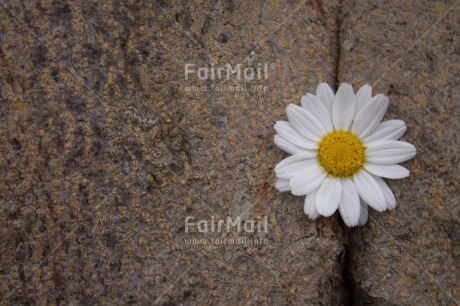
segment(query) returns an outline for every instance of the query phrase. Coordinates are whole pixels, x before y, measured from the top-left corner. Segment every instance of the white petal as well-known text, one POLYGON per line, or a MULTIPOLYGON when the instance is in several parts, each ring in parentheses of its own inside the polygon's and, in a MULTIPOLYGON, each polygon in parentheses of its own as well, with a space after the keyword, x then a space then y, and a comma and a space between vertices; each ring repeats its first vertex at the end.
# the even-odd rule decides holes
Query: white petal
POLYGON ((276 189, 281 192, 286 192, 290 190, 289 187, 289 180, 285 179, 277 179, 275 186, 276 189))
POLYGON ((287 115, 291 124, 300 134, 313 141, 318 142, 326 132, 320 122, 313 115, 303 108, 294 104, 290 104, 287 108, 287 115))
POLYGON ((373 208, 378 211, 381 212, 387 209, 386 201, 383 192, 380 187, 371 174, 364 170, 362 170, 354 176, 354 182, 358 192, 361 198, 373 208))
POLYGON ((301 153, 306 151, 306 149, 300 147, 290 142, 278 134, 274 136, 274 141, 277 147, 281 149, 286 152, 294 155, 295 154, 301 153))
POLYGON ((316 141, 312 141, 303 136, 296 131, 289 122, 285 121, 277 121, 274 127, 278 134, 285 139, 295 145, 303 148, 312 149, 316 149, 318 146, 316 141))
POLYGON ((332 106, 334 97, 334 93, 333 91, 327 83, 320 83, 317 88, 317 95, 319 98, 324 104, 330 114, 332 114, 332 106))
POLYGON ((327 177, 322 183, 318 191, 316 198, 316 208, 320 214, 326 217, 331 216, 337 209, 339 205, 342 194, 342 184, 340 179, 327 177))
POLYGON ((333 124, 336 130, 341 130, 347 131, 349 128, 354 117, 355 111, 355 97, 352 86, 348 84, 344 83, 339 88, 333 100, 332 115, 333 124))
POLYGON ((352 127, 352 132, 356 134, 361 138, 363 138, 370 134, 377 128, 381 121, 387 109, 389 101, 388 97, 382 94, 378 94, 362 107, 354 119, 352 127))
POLYGON ((286 179, 291 179, 295 173, 308 168, 308 167, 313 165, 317 165, 317 160, 313 159, 316 155, 316 152, 311 150, 307 151, 294 155, 293 155, 281 161, 275 168, 276 177, 286 179))
POLYGON ((383 140, 398 140, 405 132, 407 128, 402 120, 389 120, 381 123, 379 125, 374 132, 363 138, 363 140, 365 143, 383 140))
POLYGON ((368 219, 368 205, 364 202, 361 200, 360 199, 360 204, 361 208, 360 211, 360 215, 358 225, 361 226, 367 223, 368 219))
POLYGON ((355 115, 358 113, 361 108, 371 100, 372 96, 372 88, 370 85, 366 84, 359 89, 356 95, 356 102, 355 115))
POLYGON ((373 176, 375 180, 379 185, 383 193, 387 204, 390 209, 395 209, 396 205, 396 200, 393 193, 389 187, 383 179, 377 176, 373 176))
POLYGON ((309 218, 313 220, 317 219, 320 215, 317 210, 315 205, 316 197, 318 189, 317 189, 312 192, 308 194, 307 195, 305 199, 304 206, 304 212, 309 218))
POLYGON ((301 98, 301 102, 302 106, 308 111, 314 115, 319 120, 323 127, 326 132, 330 132, 333 131, 333 127, 331 115, 324 104, 323 104, 319 98, 309 93, 301 98))
POLYGON ((308 194, 314 190, 318 188, 318 186, 322 183, 326 176, 322 168, 316 165, 314 165, 300 171, 295 174, 290 181, 290 188, 293 195, 302 196, 308 194))
POLYGON ((409 176, 410 172, 409 170, 399 165, 394 164, 390 165, 383 165, 370 163, 366 163, 364 166, 365 169, 372 174, 382 177, 388 178, 391 179, 401 179, 409 176))
POLYGON ((360 210, 361 212, 360 204, 360 200, 359 195, 356 188, 354 184, 351 180, 347 178, 342 180, 342 195, 339 206, 339 211, 345 224, 350 227, 358 225, 360 217, 360 210))
POLYGON ((378 164, 393 164, 403 162, 408 160, 412 158, 416 155, 416 148, 411 144, 401 141, 395 141, 391 140, 389 141, 382 141, 374 142, 366 144, 367 146, 366 152, 368 162, 378 164))

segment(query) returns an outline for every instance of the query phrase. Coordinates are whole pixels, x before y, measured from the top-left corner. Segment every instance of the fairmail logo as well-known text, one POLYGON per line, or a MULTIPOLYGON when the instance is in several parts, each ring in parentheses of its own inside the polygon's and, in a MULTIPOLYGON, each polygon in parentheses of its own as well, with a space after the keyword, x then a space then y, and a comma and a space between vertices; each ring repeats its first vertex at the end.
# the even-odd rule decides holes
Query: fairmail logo
POLYGON ((209 67, 201 67, 197 68, 194 64, 185 64, 185 80, 189 80, 191 75, 196 75, 198 79, 203 80, 228 80, 232 79, 241 80, 268 80, 268 63, 258 63, 256 67, 248 67, 242 68, 242 64, 237 64, 234 66, 228 63, 222 67, 216 67, 213 62, 209 67))
POLYGON ((246 220, 242 220, 241 216, 238 216, 234 219, 228 215, 226 219, 219 219, 213 216, 208 220, 195 220, 195 217, 191 216, 187 216, 185 219, 185 232, 188 233, 192 230, 192 231, 202 233, 220 233, 223 231, 230 232, 235 230, 239 233, 243 231, 247 233, 268 233, 268 216, 263 217, 259 216, 255 219, 246 220))
POLYGON ((267 80, 269 75, 269 68, 274 69, 276 65, 272 64, 256 62, 257 57, 254 51, 244 59, 245 65, 239 64, 233 65, 229 63, 222 65, 217 65, 211 62, 208 66, 202 67, 189 63, 185 65, 184 74, 185 80, 188 80, 195 75, 199 80, 229 80, 233 79, 250 81, 255 80, 267 80))

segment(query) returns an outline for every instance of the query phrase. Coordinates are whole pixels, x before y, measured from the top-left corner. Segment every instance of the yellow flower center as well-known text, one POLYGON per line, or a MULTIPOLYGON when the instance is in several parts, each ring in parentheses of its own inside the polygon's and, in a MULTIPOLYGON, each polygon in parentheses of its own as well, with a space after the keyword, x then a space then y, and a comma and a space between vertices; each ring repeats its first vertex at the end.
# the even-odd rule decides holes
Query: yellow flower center
POLYGON ((350 177, 362 168, 366 158, 365 153, 366 148, 361 140, 359 140, 357 136, 349 132, 341 130, 328 133, 319 143, 318 158, 319 163, 329 175, 336 177, 350 177))

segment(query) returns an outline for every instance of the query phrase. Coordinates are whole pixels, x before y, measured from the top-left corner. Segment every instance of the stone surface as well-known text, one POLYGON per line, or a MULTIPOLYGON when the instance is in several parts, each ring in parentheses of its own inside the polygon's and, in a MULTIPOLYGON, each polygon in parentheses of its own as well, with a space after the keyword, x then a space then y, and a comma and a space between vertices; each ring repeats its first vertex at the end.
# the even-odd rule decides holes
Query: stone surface
POLYGON ((341 23, 341 52, 338 78, 340 82, 349 81, 357 87, 366 82, 374 84, 374 93, 384 93, 389 96, 390 104, 386 117, 403 119, 409 128, 402 139, 416 145, 418 153, 415 159, 404 164, 412 173, 408 179, 387 181, 396 196, 398 205, 396 210, 386 213, 372 212, 368 226, 351 230, 348 243, 349 259, 348 269, 355 285, 354 304, 371 305, 457 305, 460 299, 459 260, 460 253, 459 166, 459 103, 460 99, 459 40, 460 5, 454 1, 386 1, 383 7, 381 1, 345 1, 343 3, 343 19, 341 23))
POLYGON ((0 158, 2 278, 0 293, 2 304, 134 304, 139 305, 208 304, 344 304, 347 294, 343 286, 344 233, 335 217, 312 223, 303 214, 303 199, 274 191, 273 167, 286 155, 273 145, 273 122, 285 119, 285 105, 298 102, 303 93, 314 90, 319 81, 333 83, 336 76, 338 1, 306 3, 265 1, 160 2, 108 1, 2 2, 0 10, 1 119, 0 158), (189 92, 184 89, 189 85, 236 85, 244 82, 236 80, 199 81, 195 75, 184 81, 184 64, 209 67, 211 62, 250 65, 269 63, 268 79, 247 83, 268 86, 267 92, 189 92), (268 233, 185 233, 184 220, 187 216, 207 220, 241 216, 245 221, 262 216, 269 216, 268 233), (188 245, 184 238, 239 238, 265 238, 269 243, 261 245, 188 245))
POLYGON ((106 1, 0 1, 0 190, 1 304, 226 305, 457 305, 460 298, 459 279, 458 137, 459 123, 459 5, 453 7, 454 1, 294 1, 106 1), (366 82, 374 84, 374 92, 388 94, 391 104, 386 118, 401 118, 409 125, 404 139, 418 147, 418 156, 404 165, 413 172, 408 179, 388 182, 399 202, 395 211, 371 214, 367 226, 346 230, 337 216, 312 222, 303 214, 303 199, 275 191, 273 167, 286 155, 273 145, 273 122, 286 119, 285 105, 299 102, 302 93, 314 91, 319 81, 336 86, 338 82, 350 82, 357 88, 366 82), (198 80, 196 71, 185 81, 185 64, 209 68, 212 62, 217 67, 240 64, 244 67, 267 63, 267 80, 198 80), (223 232, 199 233, 196 225, 186 234, 184 220, 188 216, 207 221, 240 217, 248 224, 259 216, 268 216, 268 233, 223 232), (188 91, 189 86, 225 87, 243 85, 266 85, 267 91, 188 91), (267 239, 267 243, 252 245, 210 243, 213 239, 267 239))

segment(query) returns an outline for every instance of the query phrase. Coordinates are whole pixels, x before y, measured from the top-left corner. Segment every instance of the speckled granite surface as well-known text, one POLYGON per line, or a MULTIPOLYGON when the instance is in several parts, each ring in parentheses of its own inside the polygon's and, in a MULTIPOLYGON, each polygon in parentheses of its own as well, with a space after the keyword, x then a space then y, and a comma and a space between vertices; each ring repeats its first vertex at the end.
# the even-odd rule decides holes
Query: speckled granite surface
POLYGON ((366 1, 343 1, 344 18, 341 24, 341 43, 343 51, 340 58, 339 81, 351 80, 355 85, 365 82, 374 83, 374 92, 385 92, 391 101, 385 118, 398 118, 406 121, 408 129, 403 139, 415 145, 418 153, 415 159, 404 164, 413 174, 406 180, 389 180, 389 185, 396 197, 398 205, 396 210, 384 214, 374 213, 368 226, 353 230, 350 236, 350 262, 349 269, 356 283, 356 299, 366 301, 362 304, 393 305, 457 305, 460 298, 460 252, 459 159, 460 53, 459 26, 460 20, 460 5, 454 1, 441 2, 431 1, 387 1, 384 7, 379 7, 377 1, 372 6, 366 1))
POLYGON ((144 1, 60 1, 0 2, 0 168, 1 236, 0 295, 2 304, 121 305, 346 305, 453 305, 460 297, 458 284, 459 262, 458 164, 459 38, 459 4, 442 16, 455 2, 343 1, 275 2, 217 1, 144 1), (416 159, 405 164, 414 174, 407 180, 389 182, 400 205, 393 213, 372 214, 368 226, 347 230, 336 216, 311 223, 303 213, 303 199, 274 190, 274 167, 285 155, 273 145, 273 122, 285 118, 285 105, 299 102, 302 93, 314 91, 320 81, 328 82, 375 83, 375 91, 389 94, 391 104, 387 118, 403 118, 410 127, 405 137, 420 150, 416 159), (268 79, 246 83, 268 87, 266 91, 223 92, 211 91, 186 91, 186 86, 239 85, 242 81, 184 79, 185 64, 208 67, 211 63, 249 66, 268 63, 268 79), (268 233, 213 233, 185 232, 185 217, 207 220, 240 216, 246 222, 259 216, 268 216, 268 233), (267 244, 251 245, 186 243, 188 239, 267 239, 267 244))

